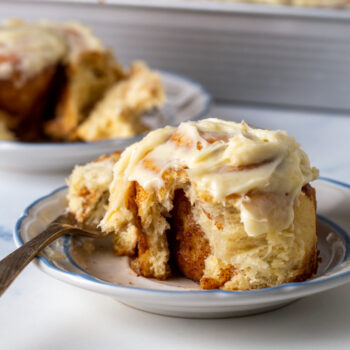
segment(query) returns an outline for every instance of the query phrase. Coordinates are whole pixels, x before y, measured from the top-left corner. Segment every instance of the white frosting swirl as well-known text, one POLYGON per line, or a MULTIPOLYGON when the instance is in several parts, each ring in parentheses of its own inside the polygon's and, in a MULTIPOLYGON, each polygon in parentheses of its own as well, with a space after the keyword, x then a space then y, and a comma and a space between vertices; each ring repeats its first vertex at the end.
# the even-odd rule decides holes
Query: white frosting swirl
MULTIPOLYGON (((125 200, 127 184, 136 181, 146 190, 158 193, 160 189, 175 190, 167 189, 162 175, 169 169, 182 169, 187 173, 193 195, 191 200, 201 198, 226 205, 230 204, 230 196, 239 196, 239 208, 241 212, 241 220, 248 235, 254 235, 286 229, 292 224, 294 216, 293 205, 303 186, 316 178, 318 173, 316 169, 311 167, 307 156, 300 148, 298 143, 284 131, 276 131, 253 128, 244 123, 237 123, 210 118, 196 122, 182 123, 178 128, 168 127, 152 132, 141 141, 131 146, 124 151, 120 160, 114 168, 114 178, 110 188, 111 195, 109 209, 102 224, 108 231, 108 222, 116 212, 125 210, 125 200), (152 164, 151 168, 146 164, 152 164)), ((178 188, 181 184, 180 178, 178 188)))
POLYGON ((65 55, 67 47, 63 39, 51 30, 36 25, 24 24, 0 28, 0 79, 7 79, 12 77, 16 73, 20 74, 17 82, 19 85, 31 77, 39 73, 44 69, 52 64, 56 64, 65 55))

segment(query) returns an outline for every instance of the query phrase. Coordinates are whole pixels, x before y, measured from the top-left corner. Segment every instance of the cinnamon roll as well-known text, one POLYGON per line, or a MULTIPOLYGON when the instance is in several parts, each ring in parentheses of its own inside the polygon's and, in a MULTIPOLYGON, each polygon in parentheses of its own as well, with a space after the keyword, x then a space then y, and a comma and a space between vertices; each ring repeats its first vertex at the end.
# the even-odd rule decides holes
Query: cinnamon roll
MULTIPOLYGON (((317 177, 317 170, 311 167, 307 156, 293 138, 283 131, 275 131, 253 128, 244 123, 237 123, 214 119, 206 119, 196 122, 186 122, 177 127, 167 127, 151 132, 141 141, 127 148, 109 171, 110 182, 104 205, 103 217, 99 224, 103 231, 113 233, 115 253, 132 257, 131 267, 141 276, 165 279, 177 269, 185 276, 199 282, 202 289, 220 288, 230 290, 246 290, 273 286, 288 282, 304 280, 313 276, 317 268, 316 202, 314 190, 309 183, 317 177)), ((70 204, 71 213, 77 213, 70 204)))

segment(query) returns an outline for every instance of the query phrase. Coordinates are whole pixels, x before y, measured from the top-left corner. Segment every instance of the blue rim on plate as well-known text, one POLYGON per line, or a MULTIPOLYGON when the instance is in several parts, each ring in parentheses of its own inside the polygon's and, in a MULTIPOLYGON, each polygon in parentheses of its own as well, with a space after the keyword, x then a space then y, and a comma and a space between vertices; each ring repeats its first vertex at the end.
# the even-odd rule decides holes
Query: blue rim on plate
MULTIPOLYGON (((136 142, 140 140, 140 138, 144 137, 147 133, 136 135, 137 136, 114 138, 105 140, 84 142, 45 142, 37 143, 16 141, 0 140, 0 149, 9 147, 14 148, 12 147, 21 148, 22 146, 36 148, 44 146, 48 147, 53 146, 55 147, 60 146, 66 146, 75 147, 86 146, 105 145, 121 140, 127 140, 131 142, 136 142)), ((157 72, 162 73, 180 79, 189 83, 197 87, 200 92, 205 98, 205 104, 201 112, 200 112, 189 120, 197 120, 201 118, 207 114, 211 105, 212 101, 212 97, 210 93, 199 83, 183 75, 162 70, 156 69, 157 72)), ((172 119, 168 125, 176 125, 172 119)))
MULTIPOLYGON (((85 273, 70 272, 59 268, 51 263, 49 260, 42 256, 35 257, 38 260, 49 268, 65 275, 78 277, 90 282, 93 282, 102 285, 125 290, 135 290, 144 292, 168 294, 227 294, 238 295, 259 294, 282 289, 287 289, 291 287, 297 288, 319 284, 323 284, 329 281, 341 278, 350 275, 350 269, 333 276, 321 276, 302 282, 292 282, 272 287, 246 291, 230 291, 218 289, 210 290, 199 290, 183 291, 163 290, 159 289, 143 288, 113 284, 96 278, 78 266, 69 254, 66 255, 73 265, 85 273)), ((50 193, 37 199, 24 210, 23 214, 16 223, 13 234, 14 239, 20 246, 24 244, 20 232, 22 223, 28 216, 31 209, 41 201, 67 188, 67 186, 63 186, 56 189, 50 193)), ((318 218, 328 224, 340 233, 345 242, 346 250, 343 260, 339 263, 346 261, 350 254, 350 236, 343 228, 328 218, 318 215, 318 218)), ((319 179, 328 182, 350 189, 350 185, 339 181, 324 177, 319 177, 319 179)), ((67 247, 69 237, 65 238, 64 250, 66 254, 68 250, 68 245, 67 247)), ((326 273, 327 274, 336 268, 339 264, 326 273)))

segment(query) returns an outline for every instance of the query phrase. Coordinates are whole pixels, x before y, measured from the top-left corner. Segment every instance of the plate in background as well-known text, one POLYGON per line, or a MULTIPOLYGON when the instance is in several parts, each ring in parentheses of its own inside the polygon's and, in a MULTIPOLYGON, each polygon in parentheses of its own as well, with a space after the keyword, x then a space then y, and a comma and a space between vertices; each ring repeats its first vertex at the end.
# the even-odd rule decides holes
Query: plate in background
MULTIPOLYGON (((164 315, 182 317, 211 318, 250 315, 278 308, 297 299, 337 287, 350 281, 350 219, 347 211, 350 206, 350 186, 342 183, 327 179, 319 179, 313 183, 317 193, 318 215, 318 246, 322 260, 315 278, 302 282, 289 283, 274 287, 257 290, 245 291, 200 290, 198 284, 182 277, 172 278, 165 281, 160 281, 137 276, 130 268, 128 257, 117 257, 112 254, 112 248, 108 241, 99 241, 100 249, 91 249, 91 241, 73 241, 68 235, 51 244, 35 262, 40 269, 52 276, 67 283, 89 290, 112 297, 125 304, 146 311, 164 315), (83 249, 86 243, 89 249, 83 249)), ((15 241, 18 247, 43 230, 48 224, 66 209, 66 190, 65 186, 36 201, 26 209, 22 217, 17 222, 14 234, 15 241)))
MULTIPOLYGON (((116 150, 122 150, 133 143, 139 141, 145 134, 133 137, 121 138, 92 142, 60 143, 31 143, 12 141, 0 141, 0 169, 13 170, 17 170, 33 172, 48 172, 71 169, 75 164, 83 164, 94 159, 103 154, 111 153, 116 150)), ((159 112, 153 114, 149 113, 145 116, 144 121, 153 129, 170 125, 175 125, 183 121, 199 119, 207 113, 211 102, 211 97, 200 84, 178 75, 166 72, 160 72, 166 95, 166 102, 159 112)))

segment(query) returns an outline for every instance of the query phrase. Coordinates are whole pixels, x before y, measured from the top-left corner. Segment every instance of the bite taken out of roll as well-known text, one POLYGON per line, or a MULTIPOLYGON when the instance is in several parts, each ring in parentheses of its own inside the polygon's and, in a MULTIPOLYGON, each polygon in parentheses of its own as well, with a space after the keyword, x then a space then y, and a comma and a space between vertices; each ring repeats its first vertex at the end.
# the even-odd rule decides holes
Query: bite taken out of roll
MULTIPOLYGON (((106 196, 103 217, 99 224, 103 231, 113 233, 115 254, 131 256, 131 267, 141 276, 165 279, 178 269, 183 275, 200 283, 202 289, 248 290, 273 286, 288 282, 304 280, 313 276, 317 268, 316 202, 314 190, 309 183, 317 177, 317 170, 311 167, 307 156, 293 138, 283 131, 275 131, 253 128, 245 124, 213 119, 182 123, 179 127, 167 127, 151 132, 141 141, 127 148, 109 171, 110 182, 106 196)), ((77 214, 71 205, 71 213, 77 214)))

